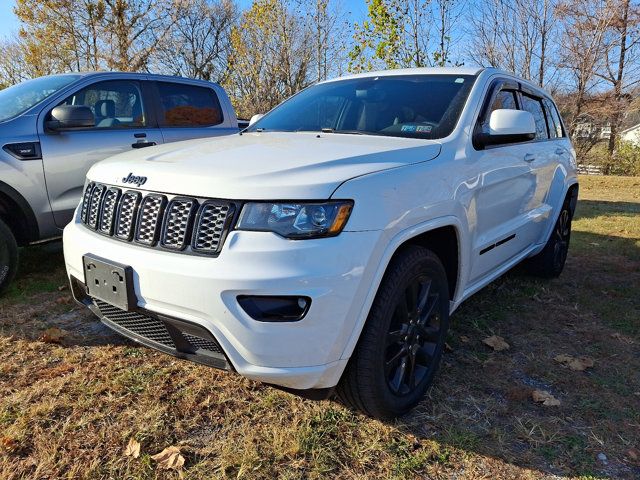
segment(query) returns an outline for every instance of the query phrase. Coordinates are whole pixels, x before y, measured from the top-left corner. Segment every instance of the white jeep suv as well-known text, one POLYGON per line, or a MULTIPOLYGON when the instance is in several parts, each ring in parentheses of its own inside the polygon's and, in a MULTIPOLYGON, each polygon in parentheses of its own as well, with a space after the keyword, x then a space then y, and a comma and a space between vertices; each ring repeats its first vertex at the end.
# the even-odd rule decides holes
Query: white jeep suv
POLYGON ((95 165, 88 174, 83 200, 63 234, 66 265, 75 298, 92 309, 109 327, 145 345, 176 356, 225 369, 317 399, 336 390, 343 401, 377 418, 400 416, 418 403, 433 379, 442 355, 450 314, 464 300, 524 259, 535 273, 549 277, 560 275, 567 255, 571 223, 578 191, 574 151, 553 101, 544 91, 525 81, 495 69, 447 68, 396 70, 356 75, 316 84, 289 99, 238 135, 181 142, 118 155, 95 165))

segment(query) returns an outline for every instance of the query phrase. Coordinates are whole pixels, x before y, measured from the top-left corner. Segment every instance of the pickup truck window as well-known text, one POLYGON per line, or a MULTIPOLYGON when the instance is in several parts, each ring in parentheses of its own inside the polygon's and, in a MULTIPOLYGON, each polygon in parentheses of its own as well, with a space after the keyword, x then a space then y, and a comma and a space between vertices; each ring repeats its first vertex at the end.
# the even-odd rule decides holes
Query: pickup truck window
POLYGON ((8 120, 21 114, 53 94, 80 78, 80 75, 53 75, 34 79, 23 82, 0 91, 0 122, 8 120))
POLYGON ((95 83, 73 94, 64 101, 62 105, 79 105, 88 106, 93 111, 95 118, 95 128, 101 129, 135 127, 145 126, 145 114, 139 81, 115 80, 95 83))
POLYGON ((432 139, 445 137, 453 131, 475 79, 469 75, 399 75, 349 79, 315 85, 301 92, 277 107, 267 115, 250 127, 247 131, 323 131, 327 133, 365 134, 432 139))
POLYGON ((193 85, 164 82, 157 82, 160 102, 160 126, 165 127, 193 127, 212 126, 222 123, 223 117, 221 106, 217 97, 212 89, 193 85))

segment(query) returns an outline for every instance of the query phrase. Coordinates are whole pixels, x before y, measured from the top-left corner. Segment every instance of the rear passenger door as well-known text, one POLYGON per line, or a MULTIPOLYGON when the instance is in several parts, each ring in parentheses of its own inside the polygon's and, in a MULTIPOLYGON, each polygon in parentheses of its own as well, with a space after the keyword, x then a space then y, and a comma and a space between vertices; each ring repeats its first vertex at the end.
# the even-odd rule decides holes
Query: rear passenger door
POLYGON ((217 95, 214 89, 207 86, 164 81, 154 81, 156 96, 156 108, 158 115, 158 120, 165 142, 172 142, 189 139, 224 135, 237 132, 238 128, 230 129, 217 95))
POLYGON ((522 109, 531 113, 535 119, 536 127, 536 139, 528 144, 527 160, 530 164, 531 171, 535 180, 535 190, 529 207, 531 221, 535 227, 534 234, 537 244, 545 229, 553 207, 549 203, 549 192, 557 163, 556 147, 550 136, 552 132, 550 126, 551 119, 547 118, 546 110, 542 98, 533 94, 523 91, 521 95, 521 101, 522 109))

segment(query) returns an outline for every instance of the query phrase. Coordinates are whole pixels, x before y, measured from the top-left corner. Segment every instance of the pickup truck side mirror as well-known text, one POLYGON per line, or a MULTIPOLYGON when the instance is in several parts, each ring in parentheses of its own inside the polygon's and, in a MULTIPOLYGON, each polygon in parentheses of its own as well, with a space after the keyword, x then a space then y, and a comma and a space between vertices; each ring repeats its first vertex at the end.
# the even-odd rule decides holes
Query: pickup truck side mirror
POLYGON ((47 129, 54 131, 81 128, 86 128, 95 126, 95 118, 93 113, 89 107, 77 105, 61 105, 54 108, 50 114, 50 119, 46 123, 47 129))
POLYGON ((249 126, 253 125, 256 122, 261 119, 264 115, 265 114, 256 114, 252 116, 249 122, 249 126))
POLYGON ((483 146, 529 141, 535 139, 536 129, 535 119, 530 112, 510 109, 497 109, 491 113, 489 121, 488 132, 484 132, 479 134, 477 139, 479 144, 483 146))

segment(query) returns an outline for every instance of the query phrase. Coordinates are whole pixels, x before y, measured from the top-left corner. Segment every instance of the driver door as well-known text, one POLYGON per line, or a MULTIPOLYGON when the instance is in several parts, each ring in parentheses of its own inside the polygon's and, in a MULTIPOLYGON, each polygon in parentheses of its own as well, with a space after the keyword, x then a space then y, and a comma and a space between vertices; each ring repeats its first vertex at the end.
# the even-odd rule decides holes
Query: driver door
POLYGON ((62 228, 70 221, 81 196, 87 172, 93 164, 110 156, 136 148, 142 148, 162 143, 163 139, 159 128, 153 126, 147 107, 150 102, 144 94, 145 88, 142 81, 130 79, 118 79, 94 83, 79 90, 64 100, 46 110, 40 121, 43 125, 40 138, 47 191, 55 222, 58 227, 62 228), (95 126, 89 128, 48 132, 43 128, 51 109, 58 105, 84 105, 91 109, 95 118, 95 126))
MULTIPOLYGON (((469 224, 472 228, 472 261, 470 282, 477 282, 530 246, 535 239, 529 216, 536 190, 536 180, 530 165, 529 159, 532 143, 526 142, 488 146, 477 152, 472 168, 476 170, 477 180, 469 208, 469 224)), ((488 122, 491 112, 497 109, 519 109, 519 96, 515 89, 507 86, 494 94, 480 123, 488 122)))

